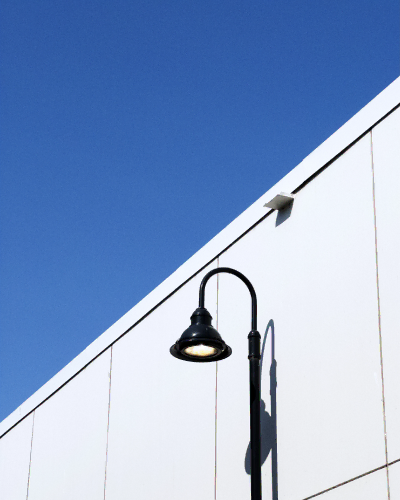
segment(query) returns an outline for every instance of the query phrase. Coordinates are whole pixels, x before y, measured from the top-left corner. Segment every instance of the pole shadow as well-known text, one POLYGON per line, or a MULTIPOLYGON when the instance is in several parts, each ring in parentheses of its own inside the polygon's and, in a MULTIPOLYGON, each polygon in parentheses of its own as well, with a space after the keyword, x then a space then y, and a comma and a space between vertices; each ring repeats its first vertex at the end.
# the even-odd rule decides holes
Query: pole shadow
MULTIPOLYGON (((270 387, 270 392, 271 414, 267 413, 265 402, 261 398, 261 413, 260 417, 261 431, 261 464, 264 464, 269 454, 271 453, 272 494, 272 500, 278 500, 278 475, 277 452, 277 408, 276 399, 277 386, 276 369, 277 363, 275 357, 275 334, 274 321, 271 319, 268 324, 264 335, 261 354, 260 373, 261 378, 264 358, 264 353, 269 330, 270 331, 271 343, 270 387)), ((251 472, 251 449, 249 441, 244 463, 246 472, 249 476, 251 472)))

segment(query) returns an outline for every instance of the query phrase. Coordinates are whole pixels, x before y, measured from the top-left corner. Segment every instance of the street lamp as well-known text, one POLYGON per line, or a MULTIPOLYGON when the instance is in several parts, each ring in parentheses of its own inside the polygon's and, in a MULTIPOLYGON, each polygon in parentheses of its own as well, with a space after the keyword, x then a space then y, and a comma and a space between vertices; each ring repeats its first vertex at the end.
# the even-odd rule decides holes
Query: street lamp
POLYGON ((170 349, 170 353, 175 357, 182 360, 194 362, 208 362, 222 360, 231 355, 232 349, 224 342, 216 329, 212 327, 211 322, 212 317, 204 306, 205 286, 210 277, 219 273, 227 273, 232 274, 241 279, 246 284, 251 296, 251 330, 248 336, 249 344, 250 394, 250 433, 251 455, 251 500, 261 500, 261 440, 260 417, 260 341, 261 337, 257 329, 257 302, 255 290, 249 280, 241 273, 233 269, 223 267, 212 270, 205 275, 200 285, 199 294, 199 306, 191 316, 191 326, 185 330, 180 338, 170 349))

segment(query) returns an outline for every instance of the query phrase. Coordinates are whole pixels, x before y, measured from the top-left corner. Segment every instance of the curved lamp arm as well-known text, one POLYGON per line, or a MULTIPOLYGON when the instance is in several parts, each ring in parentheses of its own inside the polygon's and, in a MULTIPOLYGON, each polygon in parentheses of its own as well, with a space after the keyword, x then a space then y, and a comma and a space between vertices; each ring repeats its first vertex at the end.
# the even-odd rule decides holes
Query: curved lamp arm
POLYGON ((243 281, 246 285, 250 293, 252 302, 251 309, 251 329, 255 331, 257 328, 257 301, 256 294, 254 288, 249 280, 241 273, 234 269, 225 267, 221 267, 212 270, 205 275, 200 285, 199 294, 199 307, 204 309, 205 293, 205 287, 210 277, 214 275, 222 272, 227 273, 234 275, 243 281))

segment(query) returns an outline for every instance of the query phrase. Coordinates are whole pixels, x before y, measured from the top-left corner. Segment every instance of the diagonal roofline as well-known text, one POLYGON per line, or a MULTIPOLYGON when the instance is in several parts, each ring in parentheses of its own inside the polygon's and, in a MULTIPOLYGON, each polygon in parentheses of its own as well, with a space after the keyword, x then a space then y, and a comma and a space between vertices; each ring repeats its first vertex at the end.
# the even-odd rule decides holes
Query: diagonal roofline
POLYGON ((265 209, 264 205, 280 192, 295 193, 300 190, 389 114, 400 106, 400 76, 348 121, 268 191, 189 259, 164 281, 94 341, 68 364, 0 423, 0 437, 6 433, 59 390, 94 360, 159 306, 192 278, 274 211, 265 209))

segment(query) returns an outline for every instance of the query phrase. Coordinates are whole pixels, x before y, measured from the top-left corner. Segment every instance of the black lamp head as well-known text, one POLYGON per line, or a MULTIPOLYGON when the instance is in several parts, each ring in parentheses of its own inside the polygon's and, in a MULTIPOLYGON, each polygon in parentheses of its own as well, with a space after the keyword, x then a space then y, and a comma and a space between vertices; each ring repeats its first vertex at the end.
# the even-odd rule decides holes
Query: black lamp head
POLYGON ((180 338, 170 349, 170 353, 175 357, 182 360, 196 362, 208 362, 221 360, 226 358, 231 355, 232 351, 230 347, 225 344, 217 330, 211 326, 212 317, 206 308, 197 308, 191 316, 191 326, 185 330, 180 338))

